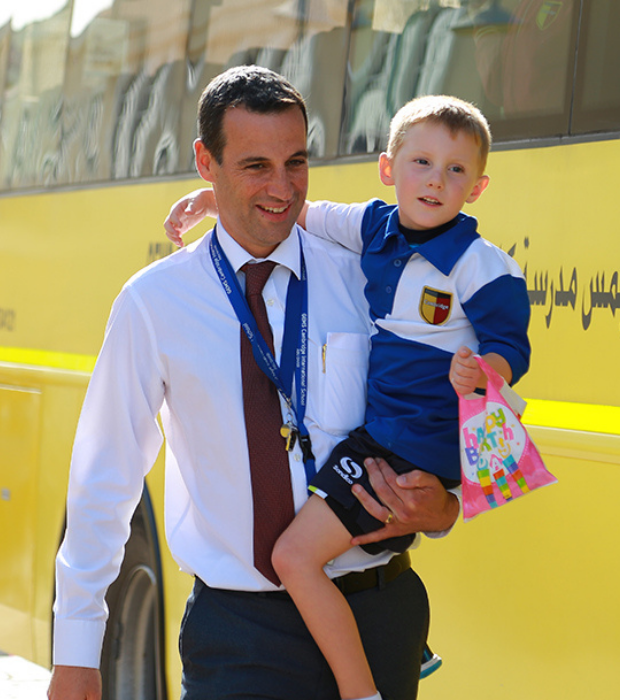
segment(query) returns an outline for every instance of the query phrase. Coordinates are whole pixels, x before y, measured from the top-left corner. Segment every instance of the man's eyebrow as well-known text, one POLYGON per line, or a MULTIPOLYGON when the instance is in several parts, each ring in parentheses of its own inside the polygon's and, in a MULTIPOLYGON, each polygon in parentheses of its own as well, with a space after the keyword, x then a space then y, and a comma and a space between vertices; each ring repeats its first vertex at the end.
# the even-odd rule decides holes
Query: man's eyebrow
MULTIPOLYGON (((241 167, 252 164, 259 163, 269 162, 270 158, 269 157, 257 155, 255 156, 250 155, 240 160, 237 164, 241 167)), ((286 159, 288 160, 295 159, 301 157, 305 159, 309 159, 309 154, 307 149, 303 149, 293 154, 286 159)))
POLYGON ((297 158, 302 157, 308 159, 309 157, 309 153, 307 149, 303 149, 293 154, 289 159, 292 158, 297 158))

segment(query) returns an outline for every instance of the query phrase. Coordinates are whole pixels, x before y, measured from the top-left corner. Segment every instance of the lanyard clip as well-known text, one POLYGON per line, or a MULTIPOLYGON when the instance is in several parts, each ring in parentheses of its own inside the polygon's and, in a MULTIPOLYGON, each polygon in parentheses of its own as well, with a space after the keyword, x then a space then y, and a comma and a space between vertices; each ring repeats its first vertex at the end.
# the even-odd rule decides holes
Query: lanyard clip
POLYGON ((315 458, 312 451, 311 440, 309 435, 303 435, 299 434, 298 438, 304 461, 314 460, 315 458))

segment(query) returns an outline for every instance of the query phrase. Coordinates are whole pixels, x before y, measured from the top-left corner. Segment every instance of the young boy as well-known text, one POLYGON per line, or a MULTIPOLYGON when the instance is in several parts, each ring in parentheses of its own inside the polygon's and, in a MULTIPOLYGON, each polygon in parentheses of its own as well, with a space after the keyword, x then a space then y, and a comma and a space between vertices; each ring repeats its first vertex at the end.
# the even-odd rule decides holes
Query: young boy
MULTIPOLYGON (((474 106, 452 97, 430 96, 411 100, 392 119, 387 153, 381 153, 379 164, 381 182, 396 189, 397 207, 377 200, 362 204, 307 203, 299 221, 310 233, 331 239, 361 254, 361 264, 367 278, 366 294, 375 328, 370 358, 365 423, 337 446, 310 486, 313 494, 275 546, 272 563, 334 673, 342 699, 380 698, 367 662, 354 619, 344 597, 322 570, 325 564, 351 547, 351 537, 384 526, 365 512, 351 492, 352 484, 360 484, 373 493, 363 465, 366 458, 381 456, 399 473, 420 469, 436 474, 449 489, 460 482, 457 393, 465 395, 484 387, 484 379, 472 355, 477 352, 509 382, 514 383, 526 372, 529 362, 528 324, 529 304, 524 277, 513 259, 478 235, 476 220, 460 211, 464 203, 474 203, 490 182, 484 171, 491 140, 488 123, 474 106)), ((212 192, 193 193, 193 216, 183 215, 188 199, 174 206, 166 225, 170 239, 180 242, 180 231, 213 211, 212 192)), ((412 545, 412 535, 365 546, 371 553, 387 549, 400 553, 412 545)))

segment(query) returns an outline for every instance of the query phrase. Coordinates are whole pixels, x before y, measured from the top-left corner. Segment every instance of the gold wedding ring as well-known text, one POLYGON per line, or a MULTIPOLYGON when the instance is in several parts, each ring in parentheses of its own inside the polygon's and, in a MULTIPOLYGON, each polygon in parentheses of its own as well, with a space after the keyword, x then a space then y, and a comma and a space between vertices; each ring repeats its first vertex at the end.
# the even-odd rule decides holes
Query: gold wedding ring
POLYGON ((384 521, 386 525, 387 525, 391 524, 394 520, 394 514, 391 512, 389 512, 389 513, 385 521, 384 521))

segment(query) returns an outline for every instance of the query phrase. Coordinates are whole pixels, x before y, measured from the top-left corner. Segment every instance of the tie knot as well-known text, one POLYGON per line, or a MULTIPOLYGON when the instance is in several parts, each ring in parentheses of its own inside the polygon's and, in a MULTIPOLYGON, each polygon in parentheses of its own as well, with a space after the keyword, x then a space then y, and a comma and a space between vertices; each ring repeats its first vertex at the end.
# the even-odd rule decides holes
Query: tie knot
POLYGON ((262 262, 253 264, 247 263, 241 268, 245 273, 246 277, 246 297, 252 295, 261 294, 264 286, 274 268, 276 263, 272 261, 264 261, 262 262))

